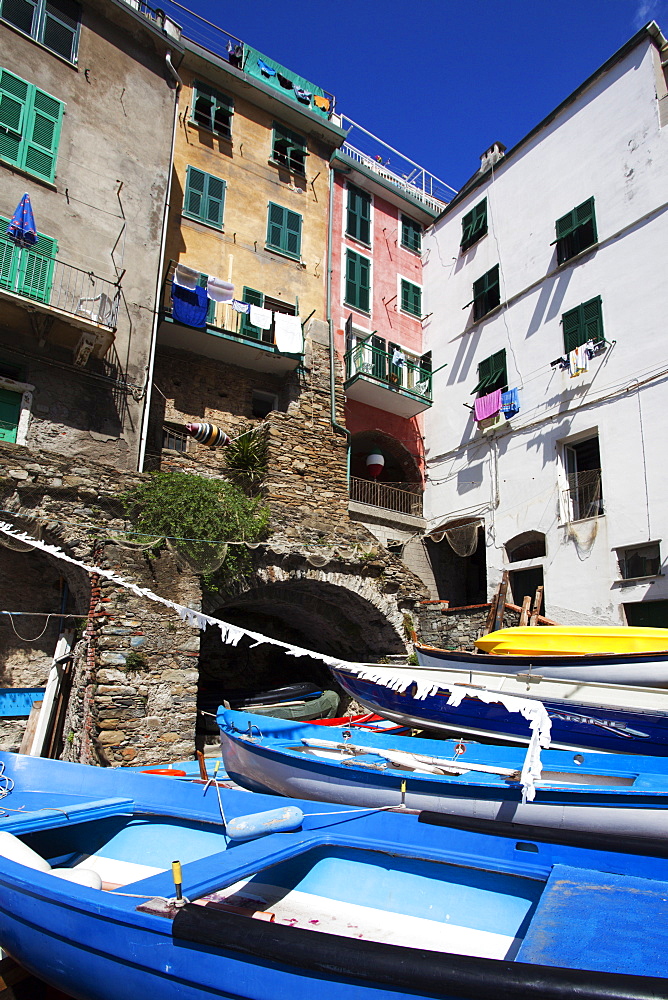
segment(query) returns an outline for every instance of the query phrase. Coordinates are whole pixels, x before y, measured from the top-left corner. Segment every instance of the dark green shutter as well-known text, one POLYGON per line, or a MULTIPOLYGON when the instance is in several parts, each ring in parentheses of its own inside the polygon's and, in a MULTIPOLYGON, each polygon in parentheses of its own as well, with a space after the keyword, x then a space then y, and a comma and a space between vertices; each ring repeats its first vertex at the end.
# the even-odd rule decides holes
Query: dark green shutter
POLYGON ((471 394, 477 393, 480 396, 485 395, 499 388, 503 388, 507 383, 506 356, 505 348, 478 363, 478 382, 471 394))
POLYGON ((293 171, 303 174, 305 172, 306 140, 301 136, 275 121, 273 138, 272 155, 278 162, 283 164, 293 171))
MULTIPOLYGON (((213 299, 208 299, 207 313, 206 318, 206 324, 209 326, 214 326, 216 317, 216 307, 217 303, 213 299)), ((198 284, 201 287, 206 288, 208 283, 208 275, 204 273, 200 273, 198 284)))
POLYGON ((222 228, 224 204, 225 190, 226 185, 223 179, 210 175, 206 175, 206 182, 205 221, 217 228, 222 228))
POLYGON ((418 253, 421 253, 421 242, 422 230, 420 225, 406 216, 402 216, 401 221, 401 245, 418 253))
POLYGON ((55 166, 64 104, 43 91, 35 88, 33 98, 32 117, 27 124, 25 148, 23 164, 28 171, 52 182, 55 176, 55 166))
POLYGON ((500 303, 499 268, 497 264, 473 283, 473 296, 474 318, 479 319, 494 308, 500 303))
POLYGON ((595 343, 604 340, 602 316, 602 301, 600 297, 596 297, 562 315, 562 321, 565 353, 568 353, 591 340, 595 343))
POLYGON ((487 232, 487 203, 485 198, 468 213, 462 218, 462 230, 461 249, 466 250, 487 232))
MULTIPOLYGON (((242 314, 241 332, 244 336, 258 340, 262 339, 262 335, 266 332, 255 326, 251 325, 248 314, 242 314)), ((248 287, 243 287, 243 301, 251 305, 263 307, 264 301, 264 296, 262 292, 248 287)))
POLYGON ((231 138, 231 119, 233 114, 234 106, 232 99, 209 86, 199 82, 194 82, 193 89, 191 119, 195 123, 212 131, 217 134, 227 138, 231 138))
POLYGON ((0 77, 0 157, 14 164, 19 165, 22 142, 25 127, 26 109, 31 87, 27 83, 6 70, 2 70, 0 77))
POLYGON ((280 250, 293 257, 299 258, 301 250, 301 229, 302 217, 297 213, 291 211, 284 207, 270 202, 268 208, 267 246, 280 250))
POLYGON ((222 228, 226 182, 222 179, 211 175, 188 165, 183 214, 218 228, 222 228))
POLYGON ((352 185, 348 185, 347 192, 348 196, 347 211, 347 224, 346 231, 348 235, 367 245, 370 245, 370 218, 371 198, 367 193, 352 185))
POLYGON ((52 284, 55 257, 57 252, 57 243, 55 239, 38 234, 38 240, 34 247, 21 250, 20 254, 18 280, 18 291, 23 295, 44 302, 49 301, 52 284))
POLYGON ((346 281, 345 302, 365 312, 369 312, 370 272, 370 262, 367 258, 347 249, 346 266, 346 281))
POLYGON ((597 239, 594 198, 592 197, 558 219, 555 224, 558 263, 562 263, 596 243, 597 239))
POLYGON ((421 317, 421 287, 402 278, 401 283, 401 306, 402 310, 418 317, 421 317))
POLYGON ((385 339, 377 336, 372 336, 371 340, 372 350, 372 372, 375 377, 383 380, 387 380, 388 371, 386 347, 386 343, 385 339))

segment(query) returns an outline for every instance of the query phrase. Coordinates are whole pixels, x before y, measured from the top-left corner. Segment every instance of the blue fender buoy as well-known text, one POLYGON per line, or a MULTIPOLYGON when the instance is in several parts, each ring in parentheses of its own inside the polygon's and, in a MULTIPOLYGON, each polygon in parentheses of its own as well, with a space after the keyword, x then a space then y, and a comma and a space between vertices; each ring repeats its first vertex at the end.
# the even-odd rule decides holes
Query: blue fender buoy
POLYGON ((240 841, 249 840, 268 833, 284 832, 296 830, 302 825, 304 815, 301 809, 295 806, 286 806, 280 808, 240 817, 228 821, 226 828, 227 836, 231 839, 240 841))

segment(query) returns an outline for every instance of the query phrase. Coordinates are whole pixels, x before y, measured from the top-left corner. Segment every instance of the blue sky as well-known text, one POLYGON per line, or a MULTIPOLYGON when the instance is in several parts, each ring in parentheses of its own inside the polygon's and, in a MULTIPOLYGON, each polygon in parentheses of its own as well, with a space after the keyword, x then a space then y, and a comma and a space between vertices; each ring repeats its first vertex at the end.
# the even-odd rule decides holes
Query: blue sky
POLYGON ((478 167, 480 154, 497 139, 510 148, 649 20, 654 19, 668 35, 668 0, 411 0, 309 0, 300 4, 265 0, 240 0, 232 5, 218 0, 185 0, 189 8, 336 96, 337 109, 457 189, 478 167))

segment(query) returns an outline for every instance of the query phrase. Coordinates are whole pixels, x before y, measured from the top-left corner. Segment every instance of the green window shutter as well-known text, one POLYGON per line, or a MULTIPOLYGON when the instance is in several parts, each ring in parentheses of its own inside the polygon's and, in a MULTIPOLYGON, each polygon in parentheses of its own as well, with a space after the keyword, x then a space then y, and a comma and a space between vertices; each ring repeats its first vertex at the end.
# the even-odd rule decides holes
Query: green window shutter
POLYGON ((206 184, 206 173, 188 165, 186 180, 186 188, 184 196, 184 214, 197 219, 203 220, 204 204, 206 184))
POLYGON ((218 228, 222 227, 226 182, 222 179, 206 173, 191 166, 187 166, 186 187, 184 198, 183 214, 187 216, 218 228))
POLYGON ((367 245, 370 243, 370 228, 371 198, 367 193, 352 185, 348 185, 347 224, 346 231, 348 235, 367 245))
POLYGON ((468 213, 462 218, 462 230, 461 249, 466 250, 471 246, 487 232, 487 202, 485 198, 468 213))
POLYGON ((420 254, 421 250, 422 227, 407 216, 401 216, 401 245, 420 254))
POLYGON ((555 225, 558 263, 564 262, 597 242, 594 198, 592 197, 569 212, 556 221, 555 225))
POLYGON ((297 213, 293 212, 282 206, 269 202, 268 210, 267 246, 278 249, 293 257, 299 258, 301 250, 301 233, 302 217, 297 213))
POLYGON ((568 353, 591 340, 595 343, 604 340, 602 313, 602 301, 600 297, 596 297, 563 314, 562 319, 565 352, 568 353))
POLYGON ((6 389, 0 388, 0 441, 4 441, 15 443, 16 439, 21 406, 21 394, 6 389))
POLYGON ((191 121, 212 131, 217 134, 227 138, 231 138, 231 122, 234 109, 233 99, 202 83, 196 82, 193 87, 193 93, 191 115, 191 121))
POLYGON ((370 288, 370 261, 366 258, 348 249, 346 259, 346 275, 345 302, 365 312, 369 312, 370 288))
POLYGON ((31 89, 27 83, 5 70, 0 73, 0 158, 18 166, 20 158, 23 136, 25 129, 26 109, 31 89))
POLYGON ((12 290, 16 290, 16 278, 19 255, 19 249, 15 243, 4 236, 8 223, 8 219, 0 218, 0 287, 6 288, 12 290))
MULTIPOLYGON (((209 298, 207 307, 206 324, 209 326, 214 326, 216 317, 216 307, 217 303, 213 300, 209 298)), ((198 282, 198 286, 206 288, 207 286, 209 275, 201 273, 198 282)))
POLYGON ((401 283, 401 307, 403 311, 419 317, 422 315, 421 306, 421 287, 402 278, 401 283))
POLYGON ((480 319, 500 303, 499 266, 497 265, 473 283, 473 297, 474 319, 480 319))
POLYGON ((64 105, 45 92, 35 88, 33 93, 32 114, 27 124, 22 165, 30 172, 49 181, 53 181, 55 174, 56 159, 64 105))
POLYGON ((48 302, 50 297, 55 259, 57 252, 57 240, 38 233, 37 243, 31 249, 22 249, 20 255, 18 277, 18 290, 20 294, 44 302, 48 302))
POLYGON ((217 228, 222 228, 226 183, 223 179, 210 175, 206 175, 205 221, 217 228))
POLYGON ((504 388, 507 384, 506 353, 504 348, 479 363, 478 368, 478 382, 471 394, 485 395, 499 388, 504 388))
MULTIPOLYGON (((241 332, 244 336, 258 340, 262 339, 262 335, 266 332, 255 326, 251 325, 248 314, 242 314, 241 332)), ((264 301, 264 296, 262 292, 248 287, 243 287, 243 301, 251 305, 263 307, 264 301)))
POLYGON ((278 123, 274 122, 272 153, 273 159, 297 173, 305 174, 305 159, 307 155, 306 142, 305 138, 278 123))

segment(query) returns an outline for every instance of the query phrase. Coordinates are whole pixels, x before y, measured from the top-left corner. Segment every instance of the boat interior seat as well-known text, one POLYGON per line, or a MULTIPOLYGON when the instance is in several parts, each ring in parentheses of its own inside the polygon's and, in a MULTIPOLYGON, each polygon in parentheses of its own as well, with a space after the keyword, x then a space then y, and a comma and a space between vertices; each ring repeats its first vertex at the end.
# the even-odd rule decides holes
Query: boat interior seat
POLYGON ((20 811, 11 816, 3 818, 3 829, 21 835, 61 826, 70 826, 80 822, 85 822, 134 813, 134 799, 117 797, 88 801, 66 805, 65 807, 49 807, 32 811, 20 811))

